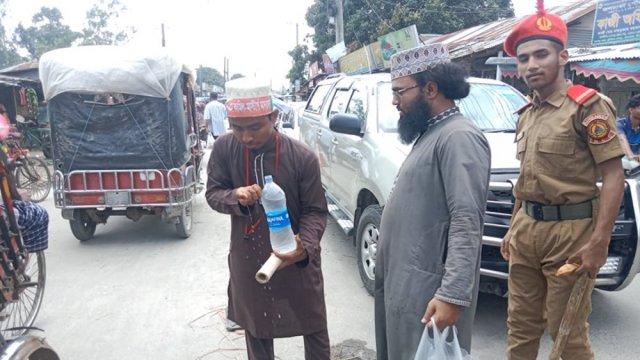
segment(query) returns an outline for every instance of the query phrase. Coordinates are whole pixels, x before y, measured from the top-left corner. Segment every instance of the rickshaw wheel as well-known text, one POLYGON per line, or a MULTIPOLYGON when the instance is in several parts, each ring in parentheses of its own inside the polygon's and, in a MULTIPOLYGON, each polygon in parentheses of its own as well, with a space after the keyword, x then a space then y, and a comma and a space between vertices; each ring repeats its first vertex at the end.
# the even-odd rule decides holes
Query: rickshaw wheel
POLYGON ((80 212, 75 220, 69 220, 70 226, 73 234, 77 239, 81 241, 85 241, 91 239, 95 232, 97 224, 84 212, 80 212))
POLYGON ((178 221, 175 226, 179 237, 186 238, 190 237, 192 230, 193 219, 192 215, 193 205, 193 200, 192 200, 183 207, 180 217, 178 217, 178 221))
POLYGON ((35 253, 30 253, 28 262, 24 271, 25 279, 17 291, 18 296, 1 310, 7 316, 0 323, 0 328, 1 336, 6 339, 17 336, 24 335, 34 323, 42 303, 46 279, 46 262, 43 250, 35 253))

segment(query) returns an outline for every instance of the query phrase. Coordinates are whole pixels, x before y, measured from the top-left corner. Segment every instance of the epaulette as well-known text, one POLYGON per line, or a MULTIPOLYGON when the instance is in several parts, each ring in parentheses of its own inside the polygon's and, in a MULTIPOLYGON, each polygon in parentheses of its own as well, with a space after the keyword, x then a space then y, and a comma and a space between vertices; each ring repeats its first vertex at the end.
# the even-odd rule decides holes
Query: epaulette
POLYGON ((567 94, 570 98, 576 102, 581 105, 585 105, 586 102, 599 92, 594 89, 588 88, 584 86, 580 85, 573 85, 567 90, 567 94))
POLYGON ((533 103, 529 102, 517 110, 512 114, 517 115, 522 115, 523 112, 531 106, 533 105, 531 104, 533 103))

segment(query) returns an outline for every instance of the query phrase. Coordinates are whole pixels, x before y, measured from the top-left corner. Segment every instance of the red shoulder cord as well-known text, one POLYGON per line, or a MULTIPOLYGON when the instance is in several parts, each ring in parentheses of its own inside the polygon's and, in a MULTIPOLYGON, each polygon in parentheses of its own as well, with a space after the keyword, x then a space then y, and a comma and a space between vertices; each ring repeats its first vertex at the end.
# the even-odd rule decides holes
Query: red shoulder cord
MULTIPOLYGON (((250 152, 249 148, 245 146, 246 151, 245 152, 246 155, 245 160, 246 182, 246 186, 250 186, 250 161, 249 163, 250 156, 250 152)), ((277 176, 279 164, 279 148, 280 148, 278 131, 276 131, 275 134, 276 149, 275 160, 275 165, 274 176, 278 177, 277 176)), ((252 224, 251 225, 247 224, 244 229, 244 233, 245 237, 253 233, 260 223, 260 218, 258 218, 257 221, 252 224)), ((250 214, 251 212, 250 208, 249 210, 250 214)))

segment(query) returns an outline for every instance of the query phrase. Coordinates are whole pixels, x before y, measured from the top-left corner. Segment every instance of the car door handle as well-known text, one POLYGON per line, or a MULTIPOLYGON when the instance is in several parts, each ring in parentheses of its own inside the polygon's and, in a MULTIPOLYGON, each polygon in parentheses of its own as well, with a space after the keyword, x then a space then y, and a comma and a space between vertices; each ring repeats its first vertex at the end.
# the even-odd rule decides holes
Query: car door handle
POLYGON ((332 144, 337 145, 339 144, 339 141, 335 138, 334 138, 331 140, 332 144))
POLYGON ((355 151, 355 150, 350 152, 350 156, 356 160, 360 161, 364 158, 363 157, 359 151, 355 151))

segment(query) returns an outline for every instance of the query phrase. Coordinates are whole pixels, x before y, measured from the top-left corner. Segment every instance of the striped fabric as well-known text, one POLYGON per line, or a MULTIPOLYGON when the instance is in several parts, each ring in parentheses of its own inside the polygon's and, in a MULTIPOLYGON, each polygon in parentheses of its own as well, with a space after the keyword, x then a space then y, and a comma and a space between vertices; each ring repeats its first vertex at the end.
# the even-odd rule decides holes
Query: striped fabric
POLYGON ((48 248, 48 232, 49 218, 46 209, 34 203, 26 201, 14 200, 13 203, 17 218, 18 225, 22 235, 23 242, 28 251, 33 253, 44 250, 48 248))

